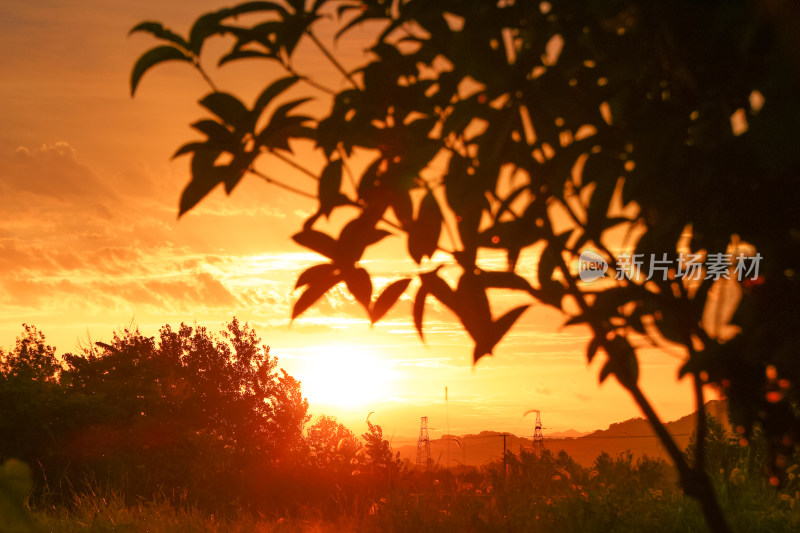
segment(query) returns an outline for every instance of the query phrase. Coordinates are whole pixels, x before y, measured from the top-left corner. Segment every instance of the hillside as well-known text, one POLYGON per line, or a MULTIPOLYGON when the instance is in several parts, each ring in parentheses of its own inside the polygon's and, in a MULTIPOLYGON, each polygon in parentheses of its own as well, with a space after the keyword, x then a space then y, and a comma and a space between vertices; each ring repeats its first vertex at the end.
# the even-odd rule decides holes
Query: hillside
MULTIPOLYGON (((581 465, 590 466, 601 452, 606 452, 613 456, 630 450, 635 459, 644 455, 669 460, 667 453, 658 440, 648 422, 641 418, 635 418, 613 424, 604 430, 599 430, 576 438, 545 435, 544 446, 554 453, 564 450, 581 465)), ((435 464, 444 465, 451 465, 463 464, 478 465, 502 458, 503 448, 503 432, 484 431, 478 434, 446 437, 431 440, 431 456, 435 464)), ((664 424, 681 449, 687 446, 695 427, 696 413, 692 413, 676 420, 664 424)), ((721 401, 711 401, 706 404, 707 411, 725 425, 729 426, 726 403, 721 401)), ((530 439, 507 434, 505 441, 506 449, 516 453, 521 449, 531 447, 532 443, 530 439)), ((416 444, 397 447, 402 459, 416 463, 416 444)))

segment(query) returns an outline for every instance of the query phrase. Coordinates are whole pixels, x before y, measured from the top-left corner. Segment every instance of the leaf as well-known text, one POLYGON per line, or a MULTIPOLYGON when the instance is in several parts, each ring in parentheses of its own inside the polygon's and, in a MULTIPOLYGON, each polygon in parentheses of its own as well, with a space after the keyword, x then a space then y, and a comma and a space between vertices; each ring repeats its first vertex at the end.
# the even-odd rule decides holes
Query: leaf
POLYGON ((589 157, 586 162, 583 169, 583 182, 587 184, 591 182, 596 183, 587 210, 587 226, 593 233, 601 231, 605 228, 605 219, 618 179, 624 172, 623 161, 606 151, 602 151, 589 157))
POLYGON ((344 279, 348 289, 358 302, 369 312, 372 293, 372 284, 368 272, 362 268, 356 268, 346 272, 344 279))
POLYGON ((495 344, 503 338, 513 325, 530 306, 528 305, 523 305, 515 308, 505 314, 493 323, 493 337, 496 339, 494 343, 495 344))
POLYGON ((553 255, 552 247, 549 243, 542 251, 538 265, 537 272, 539 285, 543 288, 549 285, 552 279, 552 276, 556 267, 556 261, 553 255))
POLYGON ((372 245, 378 242, 387 236, 392 235, 387 231, 378 229, 374 227, 376 221, 369 211, 364 211, 359 217, 352 220, 344 227, 339 237, 339 244, 336 251, 338 260, 346 264, 352 264, 359 260, 367 247, 372 245))
POLYGON ((292 321, 303 313, 341 280, 341 276, 332 276, 309 285, 303 293, 294 304, 292 312, 292 321))
POLYGON ((326 234, 315 230, 308 229, 296 234, 292 238, 295 242, 320 254, 332 259, 336 256, 338 244, 333 238, 326 234))
POLYGON ((138 32, 146 32, 150 33, 156 37, 177 44, 185 49, 188 49, 188 43, 183 37, 163 27, 161 23, 150 21, 146 21, 139 24, 129 31, 129 35, 138 32))
POLYGON ((334 265, 330 263, 323 264, 315 265, 305 270, 298 278, 295 287, 296 290, 302 286, 321 282, 324 279, 329 278, 335 275, 338 268, 334 265))
POLYGON ((630 390, 634 389, 638 380, 639 371, 636 354, 629 342, 623 337, 618 336, 605 345, 609 357, 608 361, 601 371, 600 378, 601 383, 611 374, 615 375, 620 383, 626 388, 630 390))
POLYGON ((370 19, 386 19, 390 18, 390 10, 391 2, 387 2, 385 6, 373 2, 363 4, 362 9, 358 6, 343 6, 339 7, 338 14, 339 18, 345 12, 351 9, 355 9, 361 13, 352 19, 336 33, 335 40, 337 40, 346 32, 352 28, 370 19))
POLYGON ((208 137, 208 141, 202 144, 208 149, 213 149, 230 152, 232 154, 241 150, 241 139, 222 124, 212 119, 207 119, 195 122, 191 126, 195 129, 203 133, 208 137))
POLYGON ((414 261, 419 264, 425 256, 432 257, 437 248, 439 239, 441 233, 442 217, 441 211, 437 202, 432 192, 428 191, 421 203, 418 216, 409 229, 408 246, 409 253, 414 261))
POLYGON ((413 315, 415 327, 421 339, 424 341, 423 326, 423 318, 425 301, 429 293, 423 282, 423 285, 418 290, 415 297, 413 308, 413 315))
POLYGON ((210 138, 216 138, 231 137, 231 132, 224 125, 214 120, 208 119, 204 119, 191 124, 191 127, 205 134, 210 138))
POLYGON ((285 50, 286 55, 290 58, 295 48, 304 34, 311 24, 320 17, 318 15, 307 13, 302 8, 297 10, 296 14, 284 18, 281 22, 281 27, 276 36, 276 44, 285 50))
POLYGON ((296 76, 289 76, 277 80, 268 86, 258 97, 252 111, 258 116, 262 113, 263 109, 277 96, 295 84, 300 79, 296 76))
POLYGON ((602 384, 608 377, 608 376, 612 374, 612 369, 611 362, 609 359, 602 368, 599 375, 599 382, 602 384))
POLYGON ((408 231, 413 223, 413 205, 408 191, 404 190, 394 190, 389 198, 389 206, 393 211, 396 218, 402 228, 408 231))
POLYGON ((241 14, 250 13, 260 11, 276 11, 284 16, 288 13, 284 7, 276 3, 268 1, 253 1, 251 2, 246 2, 233 7, 224 9, 224 18, 235 17, 241 14))
POLYGON ((529 305, 523 305, 511 310, 496 321, 492 322, 488 330, 488 335, 486 335, 482 341, 476 343, 473 353, 473 360, 475 364, 482 357, 486 355, 490 355, 496 345, 506 334, 513 325, 519 318, 529 307, 529 305))
POLYGON ((661 334, 668 340, 677 343, 685 343, 690 334, 689 325, 692 323, 685 320, 686 312, 682 311, 678 313, 671 309, 664 308, 655 320, 655 324, 661 334))
POLYGON ((315 140, 315 130, 302 124, 306 122, 313 120, 306 116, 297 115, 283 118, 274 117, 266 127, 257 135, 256 140, 257 144, 272 149, 279 149, 290 151, 291 149, 287 141, 291 138, 302 138, 315 140))
POLYGON ((205 142, 191 142, 193 143, 188 143, 179 148, 172 156, 173 159, 186 154, 195 152, 199 150, 203 150, 207 148, 208 144, 205 142))
POLYGON ((273 59, 274 55, 254 50, 248 50, 236 49, 221 57, 216 66, 221 66, 231 61, 250 58, 273 59))
POLYGON ((394 282, 386 287, 374 303, 371 313, 371 321, 373 324, 379 321, 393 306, 400 297, 405 292, 412 279, 406 278, 394 282))
POLYGON ((250 123, 249 118, 250 115, 248 110, 242 102, 232 95, 224 92, 214 92, 203 98, 199 103, 218 116, 226 123, 241 131, 248 131, 252 129, 252 126, 248 127, 250 123))
POLYGON ((318 185, 318 196, 320 204, 319 213, 328 217, 335 207, 349 203, 347 197, 340 192, 342 176, 343 161, 339 159, 328 163, 321 175, 318 185))
MULTIPOLYGON (((303 123, 311 121, 311 117, 302 115, 286 116, 293 108, 311 99, 308 98, 302 98, 282 105, 275 110, 269 122, 257 136, 257 142, 272 148, 282 148, 289 151, 288 138, 291 136, 301 136, 313 138, 313 129, 302 127, 303 123), (291 132, 292 128, 296 131, 291 132), (300 135, 293 135, 296 133, 300 135)), ((251 122, 254 126, 258 117, 253 117, 251 122)))
POLYGON ((590 364, 594 357, 601 346, 602 337, 596 335, 590 342, 587 348, 587 359, 590 364))
POLYGON ((525 278, 513 272, 489 271, 482 271, 479 278, 483 286, 489 288, 503 288, 515 290, 521 290, 536 296, 537 292, 525 278))
POLYGON ((191 164, 191 171, 192 179, 182 193, 179 209, 179 217, 190 210, 219 184, 226 180, 226 168, 213 166, 215 161, 222 150, 214 148, 207 143, 202 143, 194 152, 191 164))
POLYGON ((182 51, 172 46, 165 45, 154 48, 143 54, 136 63, 132 71, 130 83, 131 85, 131 96, 134 96, 136 90, 140 80, 144 73, 152 67, 165 61, 176 60, 191 62, 191 59, 182 51))
POLYGON ((290 101, 278 107, 275 111, 273 115, 273 121, 277 119, 284 119, 292 109, 308 101, 313 99, 309 97, 306 97, 290 101))
POLYGON ((181 196, 179 207, 179 218, 187 212, 191 210, 195 206, 222 181, 221 179, 216 181, 209 179, 201 179, 193 178, 184 189, 181 196))
POLYGON ((199 17, 193 25, 190 31, 188 44, 191 51, 199 55, 205 40, 209 37, 224 30, 220 23, 223 17, 223 10, 215 12, 206 14, 199 17))
POLYGON ((590 322, 586 314, 582 312, 582 314, 577 315, 570 318, 564 323, 562 327, 580 324, 590 322))

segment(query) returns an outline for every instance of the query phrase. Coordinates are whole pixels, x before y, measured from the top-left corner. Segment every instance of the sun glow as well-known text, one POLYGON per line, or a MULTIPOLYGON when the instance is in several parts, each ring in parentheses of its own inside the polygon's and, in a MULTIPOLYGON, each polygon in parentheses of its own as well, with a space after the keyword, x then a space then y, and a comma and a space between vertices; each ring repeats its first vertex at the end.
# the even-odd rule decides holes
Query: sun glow
POLYGON ((333 345, 315 350, 307 359, 305 367, 298 375, 302 382, 303 393, 310 403, 345 408, 354 408, 363 407, 390 396, 392 382, 395 377, 391 364, 372 348, 355 345, 333 345))

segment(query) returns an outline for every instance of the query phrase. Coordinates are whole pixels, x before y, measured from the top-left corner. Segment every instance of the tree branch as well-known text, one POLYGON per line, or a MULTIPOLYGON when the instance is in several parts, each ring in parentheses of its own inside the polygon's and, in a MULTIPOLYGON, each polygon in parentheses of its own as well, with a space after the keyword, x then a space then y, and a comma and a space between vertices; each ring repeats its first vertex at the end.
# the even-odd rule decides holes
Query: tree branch
POLYGON ((306 198, 317 200, 317 196, 292 186, 276 180, 252 167, 249 167, 248 171, 269 183, 306 198))
POLYGON ((352 76, 330 52, 318 39, 311 30, 306 30, 305 32, 323 54, 334 66, 353 86, 356 90, 362 90, 358 85, 352 76))

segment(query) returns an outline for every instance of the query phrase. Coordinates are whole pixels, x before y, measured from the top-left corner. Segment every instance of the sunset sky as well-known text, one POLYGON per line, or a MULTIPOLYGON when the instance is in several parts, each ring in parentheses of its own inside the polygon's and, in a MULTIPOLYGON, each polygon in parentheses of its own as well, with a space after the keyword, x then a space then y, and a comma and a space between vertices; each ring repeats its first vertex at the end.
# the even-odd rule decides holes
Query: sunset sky
MULTIPOLYGON (((562 327, 563 315, 538 305, 529 310, 494 353, 473 366, 471 342, 450 313, 429 302, 426 318, 427 344, 422 344, 412 324, 408 294, 385 319, 372 328, 363 311, 340 288, 290 325, 296 275, 322 260, 290 240, 316 204, 248 177, 229 198, 219 189, 181 220, 177 220, 178 198, 188 179, 189 158, 169 159, 178 146, 197 137, 188 125, 205 114, 196 102, 209 90, 187 65, 165 64, 146 74, 134 100, 130 98, 129 76, 136 58, 155 44, 149 35, 126 35, 141 20, 157 20, 183 34, 198 14, 223 6, 215 1, 180 2, 118 0, 85 2, 5 0, 0 7, 0 197, 0 347, 10 349, 24 322, 38 326, 61 353, 75 350, 79 342, 109 340, 113 331, 134 323, 147 335, 155 335, 162 324, 199 323, 217 332, 233 315, 251 324, 287 371, 301 380, 313 414, 333 414, 359 434, 366 430, 363 420, 369 411, 388 437, 415 438, 421 416, 428 416, 434 438, 447 428, 444 388, 449 387, 449 428, 457 435, 487 429, 532 435, 534 420, 521 418, 528 409, 540 409, 546 431, 591 430, 641 414, 614 379, 598 386, 599 359, 590 367, 585 360, 588 329, 562 327)), ((641 351, 643 387, 664 419, 675 419, 693 410, 690 382, 675 380, 680 357, 652 349, 641 351)), ((415 267, 389 244, 384 252, 369 254, 366 264, 378 284, 399 273, 413 273, 415 267)), ((265 80, 252 64, 229 67, 219 74, 220 86, 248 96, 265 80)), ((353 66, 360 60, 358 42, 339 48, 353 66)), ((307 65, 316 62, 310 50, 305 50, 307 65)), ((312 185, 290 176, 309 191, 312 185)))

